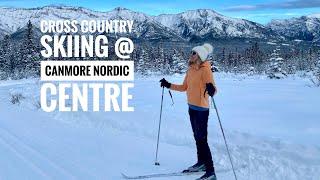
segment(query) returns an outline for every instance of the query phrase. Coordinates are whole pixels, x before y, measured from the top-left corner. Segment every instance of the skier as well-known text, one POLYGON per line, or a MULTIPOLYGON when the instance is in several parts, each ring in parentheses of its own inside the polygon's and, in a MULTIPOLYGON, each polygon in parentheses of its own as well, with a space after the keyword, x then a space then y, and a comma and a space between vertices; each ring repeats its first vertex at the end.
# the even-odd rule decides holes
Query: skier
POLYGON ((206 43, 201 46, 197 46, 192 49, 191 54, 189 60, 189 67, 186 74, 184 79, 183 84, 179 85, 170 83, 166 80, 164 78, 160 80, 161 84, 161 87, 165 87, 172 90, 181 91, 181 92, 186 91, 188 102, 190 120, 197 149, 197 163, 183 171, 184 172, 191 172, 206 171, 204 175, 200 178, 201 180, 205 179, 216 180, 216 176, 211 154, 209 146, 207 140, 207 128, 209 112, 209 104, 208 95, 212 97, 217 91, 213 77, 210 63, 207 59, 209 54, 213 52, 213 48, 210 44, 206 43))

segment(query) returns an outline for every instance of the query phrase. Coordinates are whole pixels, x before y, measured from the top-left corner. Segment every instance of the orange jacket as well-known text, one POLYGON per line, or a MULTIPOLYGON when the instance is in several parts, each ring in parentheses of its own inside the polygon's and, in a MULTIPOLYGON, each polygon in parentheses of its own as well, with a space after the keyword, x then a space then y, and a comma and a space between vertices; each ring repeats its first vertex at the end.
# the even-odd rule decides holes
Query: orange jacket
MULTIPOLYGON (((188 102, 189 104, 201 107, 208 108, 209 106, 208 94, 206 93, 204 96, 204 92, 206 88, 206 83, 212 83, 214 86, 217 91, 217 89, 213 78, 213 74, 211 70, 211 66, 209 62, 207 61, 206 61, 199 65, 195 64, 194 64, 190 66, 186 74, 182 85, 172 84, 171 85, 170 89, 183 92, 184 91, 186 91, 187 95, 188 102)), ((216 90, 215 93, 217 92, 216 90)))

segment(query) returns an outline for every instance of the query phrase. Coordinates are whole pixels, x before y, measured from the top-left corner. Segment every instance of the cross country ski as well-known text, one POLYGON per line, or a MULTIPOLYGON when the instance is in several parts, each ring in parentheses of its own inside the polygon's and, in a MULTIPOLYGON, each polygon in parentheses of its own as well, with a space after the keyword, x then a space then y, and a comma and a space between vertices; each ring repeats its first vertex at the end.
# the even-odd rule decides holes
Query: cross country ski
MULTIPOLYGON (((183 176, 188 176, 199 175, 203 174, 203 171, 198 171, 196 172, 178 172, 160 173, 149 174, 139 175, 130 175, 123 173, 121 173, 122 177, 125 179, 145 179, 154 178, 158 178, 162 177, 162 178, 166 177, 183 176)), ((215 171, 218 173, 223 173, 232 171, 232 169, 219 169, 215 171)), ((237 170, 241 169, 246 168, 246 165, 243 165, 237 168, 235 169, 237 170)))

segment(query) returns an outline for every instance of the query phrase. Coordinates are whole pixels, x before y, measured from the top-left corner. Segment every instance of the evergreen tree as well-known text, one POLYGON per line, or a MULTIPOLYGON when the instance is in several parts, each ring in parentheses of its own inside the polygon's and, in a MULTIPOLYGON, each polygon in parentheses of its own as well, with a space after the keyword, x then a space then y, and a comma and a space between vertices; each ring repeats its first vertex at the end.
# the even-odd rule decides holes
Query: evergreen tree
POLYGON ((320 57, 319 55, 318 60, 315 67, 314 71, 313 75, 314 73, 314 78, 312 79, 313 83, 317 86, 320 86, 320 57))
POLYGON ((275 49, 271 55, 270 60, 270 65, 267 73, 269 78, 274 79, 272 78, 278 79, 283 78, 287 76, 287 73, 282 69, 283 63, 283 58, 280 57, 279 53, 278 53, 280 49, 278 48, 276 49, 275 49))
POLYGON ((211 71, 214 72, 219 72, 220 70, 220 68, 217 60, 215 60, 217 59, 212 57, 214 56, 209 56, 208 60, 210 61, 211 67, 211 71))
POLYGON ((14 69, 13 63, 12 52, 12 47, 11 40, 9 35, 6 35, 3 40, 0 47, 0 79, 8 79, 11 75, 12 74, 14 69))
POLYGON ((145 74, 150 66, 150 60, 149 55, 145 48, 142 48, 141 51, 138 61, 138 63, 136 67, 137 67, 137 70, 136 71, 142 74, 145 74))
POLYGON ((161 63, 160 68, 161 68, 159 72, 161 72, 163 74, 170 74, 171 70, 171 68, 169 62, 169 58, 168 60, 167 54, 164 53, 164 48, 163 50, 162 45, 159 50, 159 54, 160 62, 161 63))
MULTIPOLYGON (((222 51, 221 63, 224 68, 226 67, 226 57, 225 48, 223 48, 222 51)), ((226 69, 222 69, 225 71, 226 71, 226 69)))
POLYGON ((181 53, 174 49, 172 56, 172 63, 171 68, 173 73, 185 73, 187 68, 187 64, 186 61, 183 60, 183 57, 181 53))
POLYGON ((26 34, 19 47, 18 46, 19 50, 16 57, 18 62, 17 67, 17 72, 14 74, 18 75, 16 78, 21 78, 30 77, 35 77, 40 75, 40 51, 35 42, 37 41, 34 38, 33 26, 30 20, 29 19, 27 26, 26 34), (19 72, 21 73, 20 76, 19 74, 18 76, 19 72))

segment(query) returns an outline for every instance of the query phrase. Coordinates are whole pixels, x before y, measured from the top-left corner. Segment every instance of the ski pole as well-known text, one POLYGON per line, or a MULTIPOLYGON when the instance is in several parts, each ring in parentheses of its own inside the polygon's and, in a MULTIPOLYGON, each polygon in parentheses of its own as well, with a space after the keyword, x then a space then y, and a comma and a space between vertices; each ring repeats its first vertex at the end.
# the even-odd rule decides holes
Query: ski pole
POLYGON ((234 167, 232 159, 230 153, 226 138, 224 132, 220 118, 217 107, 216 105, 213 97, 211 97, 212 101, 213 104, 216 112, 220 127, 224 140, 224 141, 227 151, 229 158, 232 168, 235 179, 237 180, 237 178, 234 167))
POLYGON ((162 92, 161 101, 160 116, 158 130, 157 140, 156 153, 155 161, 155 165, 159 166, 160 164, 158 161, 158 151, 159 143, 160 129, 161 125, 162 109, 163 101, 164 87, 162 87, 162 92))

